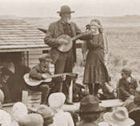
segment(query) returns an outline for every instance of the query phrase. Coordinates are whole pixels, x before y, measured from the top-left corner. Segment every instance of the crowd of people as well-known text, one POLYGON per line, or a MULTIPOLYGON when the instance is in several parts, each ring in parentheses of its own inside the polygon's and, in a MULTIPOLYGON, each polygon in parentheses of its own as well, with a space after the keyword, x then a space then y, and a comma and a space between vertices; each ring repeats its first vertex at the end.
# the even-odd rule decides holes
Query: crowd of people
MULTIPOLYGON (((40 105, 35 109, 29 108, 21 102, 16 102, 22 100, 20 99, 16 100, 11 110, 12 111, 11 115, 3 110, 2 104, 10 101, 13 94, 8 86, 10 82, 16 81, 17 77, 15 77, 15 80, 10 80, 15 72, 11 72, 16 69, 9 70, 5 67, 1 68, 0 87, 0 101, 1 105, 0 114, 0 125, 3 126, 139 126, 140 122, 139 120, 140 112, 140 90, 137 82, 132 75, 132 71, 127 68, 123 68, 121 72, 121 77, 118 81, 115 91, 111 84, 111 79, 108 72, 107 68, 105 64, 105 48, 103 27, 98 19, 92 19, 86 27, 86 31, 82 32, 75 23, 71 21, 71 15, 75 11, 71 11, 70 7, 64 4, 58 12, 60 19, 55 22, 50 24, 45 36, 44 41, 51 49, 48 54, 44 54, 39 57, 39 63, 30 70, 24 71, 20 77, 19 83, 23 82, 23 77, 25 73, 28 73, 30 79, 37 80, 31 82, 26 85, 26 89, 36 92, 36 91, 40 91, 42 94, 42 100, 40 105), (71 84, 72 78, 70 75, 63 76, 64 73, 71 73, 74 65, 76 61, 76 40, 78 39, 83 40, 82 48, 83 60, 85 64, 83 79, 83 83, 82 87, 85 91, 80 90, 79 89, 80 93, 84 93, 79 101, 80 105, 78 111, 70 112, 66 112, 63 108, 64 104, 71 104, 72 106, 72 101, 69 100, 69 89, 71 84), (123 101, 123 105, 115 108, 107 109, 100 106, 100 102, 104 99, 114 99, 117 98, 123 101), (59 74, 56 78, 54 76, 50 82, 46 81, 49 77, 53 76, 49 69, 49 63, 53 63, 55 68, 54 75, 58 74, 59 74), (36 81, 40 83, 35 83, 36 81), (33 87, 34 82, 35 84, 33 87)), ((19 97, 21 93, 20 89, 16 87, 14 90, 20 90, 20 94, 17 94, 12 98, 19 97)))

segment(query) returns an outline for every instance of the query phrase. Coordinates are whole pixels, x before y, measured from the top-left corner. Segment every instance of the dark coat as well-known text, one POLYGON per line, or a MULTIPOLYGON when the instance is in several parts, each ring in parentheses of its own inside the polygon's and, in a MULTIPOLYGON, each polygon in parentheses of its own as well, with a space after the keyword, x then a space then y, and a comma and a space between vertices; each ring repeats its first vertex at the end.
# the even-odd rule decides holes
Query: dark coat
POLYGON ((47 75, 47 73, 50 74, 51 74, 49 70, 49 67, 48 66, 44 67, 41 67, 40 64, 38 64, 31 69, 29 75, 30 73, 30 77, 38 80, 42 80, 43 78, 42 79, 42 74, 46 73, 47 75))
POLYGON ((132 78, 130 84, 126 79, 122 78, 119 80, 118 89, 117 88, 118 92, 118 96, 121 100, 125 100, 131 95, 135 95, 135 92, 138 85, 137 86, 137 81, 136 80, 132 78))
MULTIPOLYGON (((64 34, 63 24, 62 20, 59 20, 55 22, 50 24, 49 28, 46 34, 46 37, 44 38, 44 42, 50 46, 51 47, 53 48, 51 49, 50 53, 54 62, 54 64, 57 60, 58 59, 59 59, 60 52, 57 50, 57 48, 59 45, 57 40, 57 36, 58 37, 63 34, 64 34)), ((72 32, 72 36, 74 36, 82 32, 80 30, 75 23, 71 22, 70 24, 72 32)), ((76 45, 77 44, 73 43, 73 49, 74 59, 76 62, 76 45)))

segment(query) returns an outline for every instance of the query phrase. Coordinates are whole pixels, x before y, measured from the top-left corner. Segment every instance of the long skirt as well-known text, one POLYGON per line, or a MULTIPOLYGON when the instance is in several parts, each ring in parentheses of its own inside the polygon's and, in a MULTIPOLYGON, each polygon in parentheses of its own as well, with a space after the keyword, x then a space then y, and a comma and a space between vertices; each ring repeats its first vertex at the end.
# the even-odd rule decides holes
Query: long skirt
POLYGON ((90 52, 90 49, 87 55, 86 63, 84 72, 84 76, 83 83, 88 85, 89 84, 93 84, 97 83, 102 84, 106 82, 109 82, 109 77, 107 69, 104 63, 104 54, 103 50, 99 49, 101 50, 94 50, 96 51, 92 50, 90 52))

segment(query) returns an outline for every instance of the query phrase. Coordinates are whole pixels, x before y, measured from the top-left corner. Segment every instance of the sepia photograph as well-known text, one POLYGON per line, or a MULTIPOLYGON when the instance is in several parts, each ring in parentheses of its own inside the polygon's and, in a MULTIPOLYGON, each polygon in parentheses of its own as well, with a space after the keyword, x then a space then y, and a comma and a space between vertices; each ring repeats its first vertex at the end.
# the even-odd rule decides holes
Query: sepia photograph
POLYGON ((140 0, 53 0, 0 0, 0 126, 140 126, 140 42, 140 0))

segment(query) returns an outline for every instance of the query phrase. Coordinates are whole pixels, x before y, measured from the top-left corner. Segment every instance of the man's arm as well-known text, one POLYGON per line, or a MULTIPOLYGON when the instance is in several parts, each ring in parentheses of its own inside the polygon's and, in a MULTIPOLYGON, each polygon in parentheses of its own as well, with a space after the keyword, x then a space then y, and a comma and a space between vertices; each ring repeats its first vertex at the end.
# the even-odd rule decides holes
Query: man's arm
POLYGON ((54 24, 50 24, 49 28, 44 39, 45 44, 47 44, 51 47, 55 47, 54 48, 59 46, 59 41, 57 40, 58 39, 53 37, 54 33, 55 28, 54 30, 54 24))
POLYGON ((34 68, 36 67, 32 68, 29 74, 30 74, 30 77, 38 80, 42 80, 43 78, 42 79, 42 74, 38 72, 36 68, 34 68))

